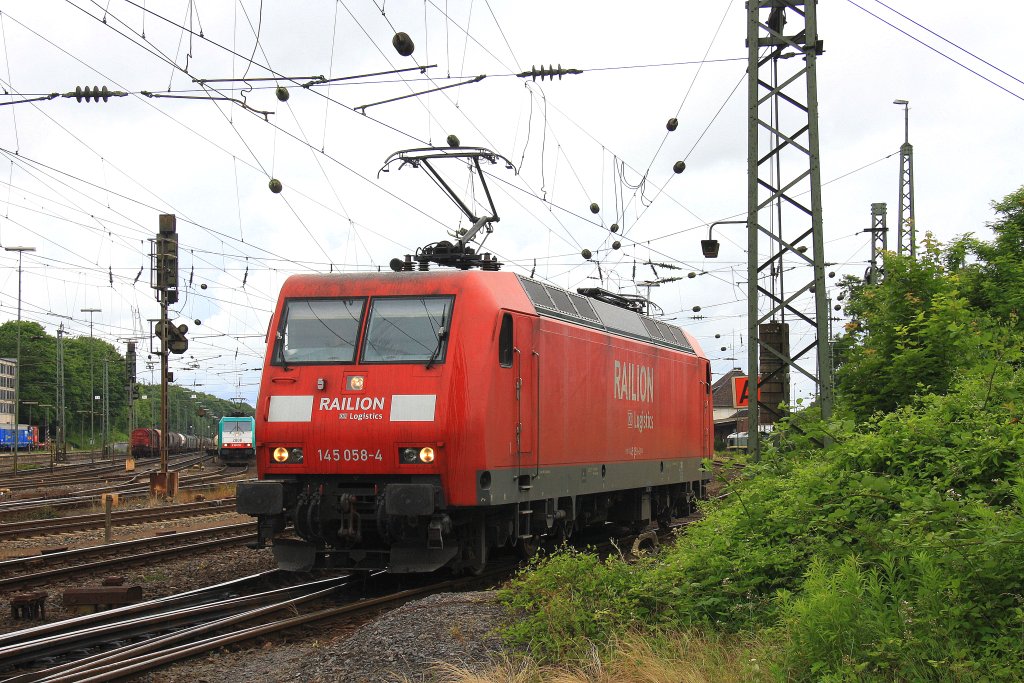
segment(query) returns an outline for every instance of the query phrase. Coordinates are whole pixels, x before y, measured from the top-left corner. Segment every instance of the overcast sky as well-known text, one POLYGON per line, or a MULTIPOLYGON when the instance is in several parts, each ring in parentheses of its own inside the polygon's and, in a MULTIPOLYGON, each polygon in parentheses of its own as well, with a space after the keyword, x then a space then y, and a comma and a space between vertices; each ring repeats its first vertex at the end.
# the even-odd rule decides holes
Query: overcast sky
MULTIPOLYGON (((22 319, 40 322, 52 335, 62 322, 71 335, 88 335, 89 317, 81 308, 96 308, 94 333, 124 350, 124 339, 146 336, 160 309, 149 284, 149 246, 161 213, 177 214, 183 291, 172 315, 190 326, 190 352, 172 360, 178 384, 255 402, 267 325, 282 282, 290 273, 388 269, 388 262, 467 225, 459 211, 421 171, 408 167, 377 175, 390 153, 444 142, 449 134, 503 155, 516 167, 490 166, 489 185, 501 220, 484 245, 514 269, 568 288, 600 285, 630 294, 654 275, 647 260, 699 274, 651 291, 666 317, 694 332, 712 358, 716 375, 746 363, 746 241, 741 225, 716 228, 722 257, 704 261, 699 244, 709 222, 743 216, 746 210, 746 13, 742 2, 556 2, 465 0, 308 2, 103 0, 0 0, 0 82, 0 246, 35 246, 23 261, 22 319), (101 86, 130 94, 99 103, 62 98, 12 104, 20 100, 74 91, 77 86, 101 86), (552 82, 518 78, 514 74, 547 64, 584 71, 552 82), (396 30, 408 33, 416 45, 411 57, 401 57, 391 43, 396 30), (378 102, 481 77, 481 81, 389 103, 378 102), (612 223, 620 224, 621 250, 611 250, 612 223), (277 85, 289 87, 286 103, 274 96, 277 85), (268 190, 270 178, 281 180, 283 193, 268 190), (671 172, 677 160, 686 160, 685 173, 671 172), (680 124, 671 134, 664 124, 673 116, 680 124), (319 78, 360 78, 308 85, 319 78)), ((929 230, 942 242, 969 231, 986 237, 992 202, 1024 184, 1020 127, 1024 105, 1024 55, 1016 31, 1024 22, 1020 3, 963 4, 829 0, 819 4, 819 36, 826 48, 818 63, 825 257, 839 275, 863 275, 869 256, 870 203, 887 202, 891 244, 895 244, 903 112, 892 100, 909 99, 919 240, 929 230)), ((17 256, 0 251, 0 320, 17 315, 17 256)), ((464 168, 453 164, 444 172, 469 202, 483 195, 464 168)), ((139 379, 159 379, 140 362, 139 379)))

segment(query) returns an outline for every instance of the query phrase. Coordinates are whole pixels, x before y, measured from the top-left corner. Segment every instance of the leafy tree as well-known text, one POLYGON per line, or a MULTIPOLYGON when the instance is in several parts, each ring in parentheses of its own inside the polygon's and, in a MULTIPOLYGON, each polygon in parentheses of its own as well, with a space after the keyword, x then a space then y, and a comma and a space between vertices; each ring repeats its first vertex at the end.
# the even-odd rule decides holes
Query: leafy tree
POLYGON ((959 274, 963 291, 973 307, 1006 322, 1014 319, 1019 326, 1024 308, 1024 186, 992 205, 1001 218, 989 226, 996 236, 992 242, 981 241, 969 235, 955 241, 948 251, 948 266, 959 274), (969 263, 971 255, 975 260, 969 263))
MULTIPOLYGON (((98 443, 102 427, 102 402, 91 397, 102 394, 104 362, 107 368, 110 436, 113 441, 126 439, 129 423, 125 359, 114 346, 103 340, 85 336, 64 338, 64 374, 67 433, 73 446, 86 446, 94 424, 98 443), (96 411, 93 420, 89 416, 90 410, 96 411)), ((21 321, 21 374, 19 398, 22 403, 21 422, 48 427, 52 436, 56 427, 57 362, 57 339, 36 322, 21 321), (54 408, 28 410, 24 401, 34 401, 38 405, 48 404, 54 408)), ((193 389, 171 385, 169 391, 170 430, 183 433, 214 434, 218 418, 238 410, 252 416, 254 409, 246 404, 239 405, 193 389)), ((134 408, 137 426, 155 426, 159 424, 159 385, 143 388, 142 392, 149 399, 137 401, 134 408)), ((16 358, 18 322, 0 324, 0 356, 16 358)))
POLYGON ((945 393, 957 373, 974 364, 990 361, 1001 346, 999 329, 1022 329, 1021 313, 1024 309, 1024 187, 993 204, 1000 218, 990 225, 996 238, 988 243, 969 234, 953 241, 945 251, 928 235, 917 260, 890 253, 884 256, 884 277, 880 283, 870 285, 850 277, 842 284, 850 299, 845 311, 851 316, 844 335, 836 341, 837 391, 843 406, 861 422, 876 412, 888 412, 908 403, 914 396, 930 392, 945 393))

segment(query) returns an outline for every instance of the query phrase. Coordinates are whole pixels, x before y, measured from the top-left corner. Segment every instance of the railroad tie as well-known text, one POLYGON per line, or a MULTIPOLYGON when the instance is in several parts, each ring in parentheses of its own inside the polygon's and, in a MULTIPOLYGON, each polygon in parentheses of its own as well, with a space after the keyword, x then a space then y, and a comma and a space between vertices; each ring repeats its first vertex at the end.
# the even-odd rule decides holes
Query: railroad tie
POLYGON ((63 603, 65 607, 84 613, 99 611, 142 601, 143 595, 142 586, 108 585, 103 586, 72 588, 65 590, 63 594, 63 603))

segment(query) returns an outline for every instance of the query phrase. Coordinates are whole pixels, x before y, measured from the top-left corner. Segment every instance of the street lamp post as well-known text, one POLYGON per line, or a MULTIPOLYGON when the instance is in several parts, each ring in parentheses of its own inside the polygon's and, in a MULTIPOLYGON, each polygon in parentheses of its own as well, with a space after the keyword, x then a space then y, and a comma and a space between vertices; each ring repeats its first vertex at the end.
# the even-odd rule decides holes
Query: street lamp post
POLYGON ((17 314, 15 383, 14 390, 14 442, 13 459, 14 475, 17 476, 18 472, 19 426, 19 399, 21 368, 20 359, 21 321, 21 293, 22 271, 22 254, 27 251, 35 251, 35 247, 17 246, 19 247, 5 247, 6 251, 18 253, 18 291, 17 314))
POLYGON ((94 356, 93 341, 93 314, 102 310, 98 308, 81 308, 81 312, 89 313, 90 323, 90 403, 89 407, 90 417, 90 441, 89 443, 91 456, 90 459, 94 463, 93 444, 94 446, 94 410, 95 404, 94 381, 94 364, 93 360, 94 356))

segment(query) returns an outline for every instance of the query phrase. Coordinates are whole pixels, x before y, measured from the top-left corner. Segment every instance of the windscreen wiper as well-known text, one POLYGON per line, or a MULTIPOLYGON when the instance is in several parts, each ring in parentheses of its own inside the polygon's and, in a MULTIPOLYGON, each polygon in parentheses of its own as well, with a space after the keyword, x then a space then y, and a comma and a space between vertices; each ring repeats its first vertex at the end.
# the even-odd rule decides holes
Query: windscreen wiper
POLYGON ((440 353, 443 344, 447 336, 447 331, 445 325, 445 317, 442 315, 441 324, 437 332, 437 344, 427 363, 426 364, 425 369, 429 369, 432 367, 440 353))

